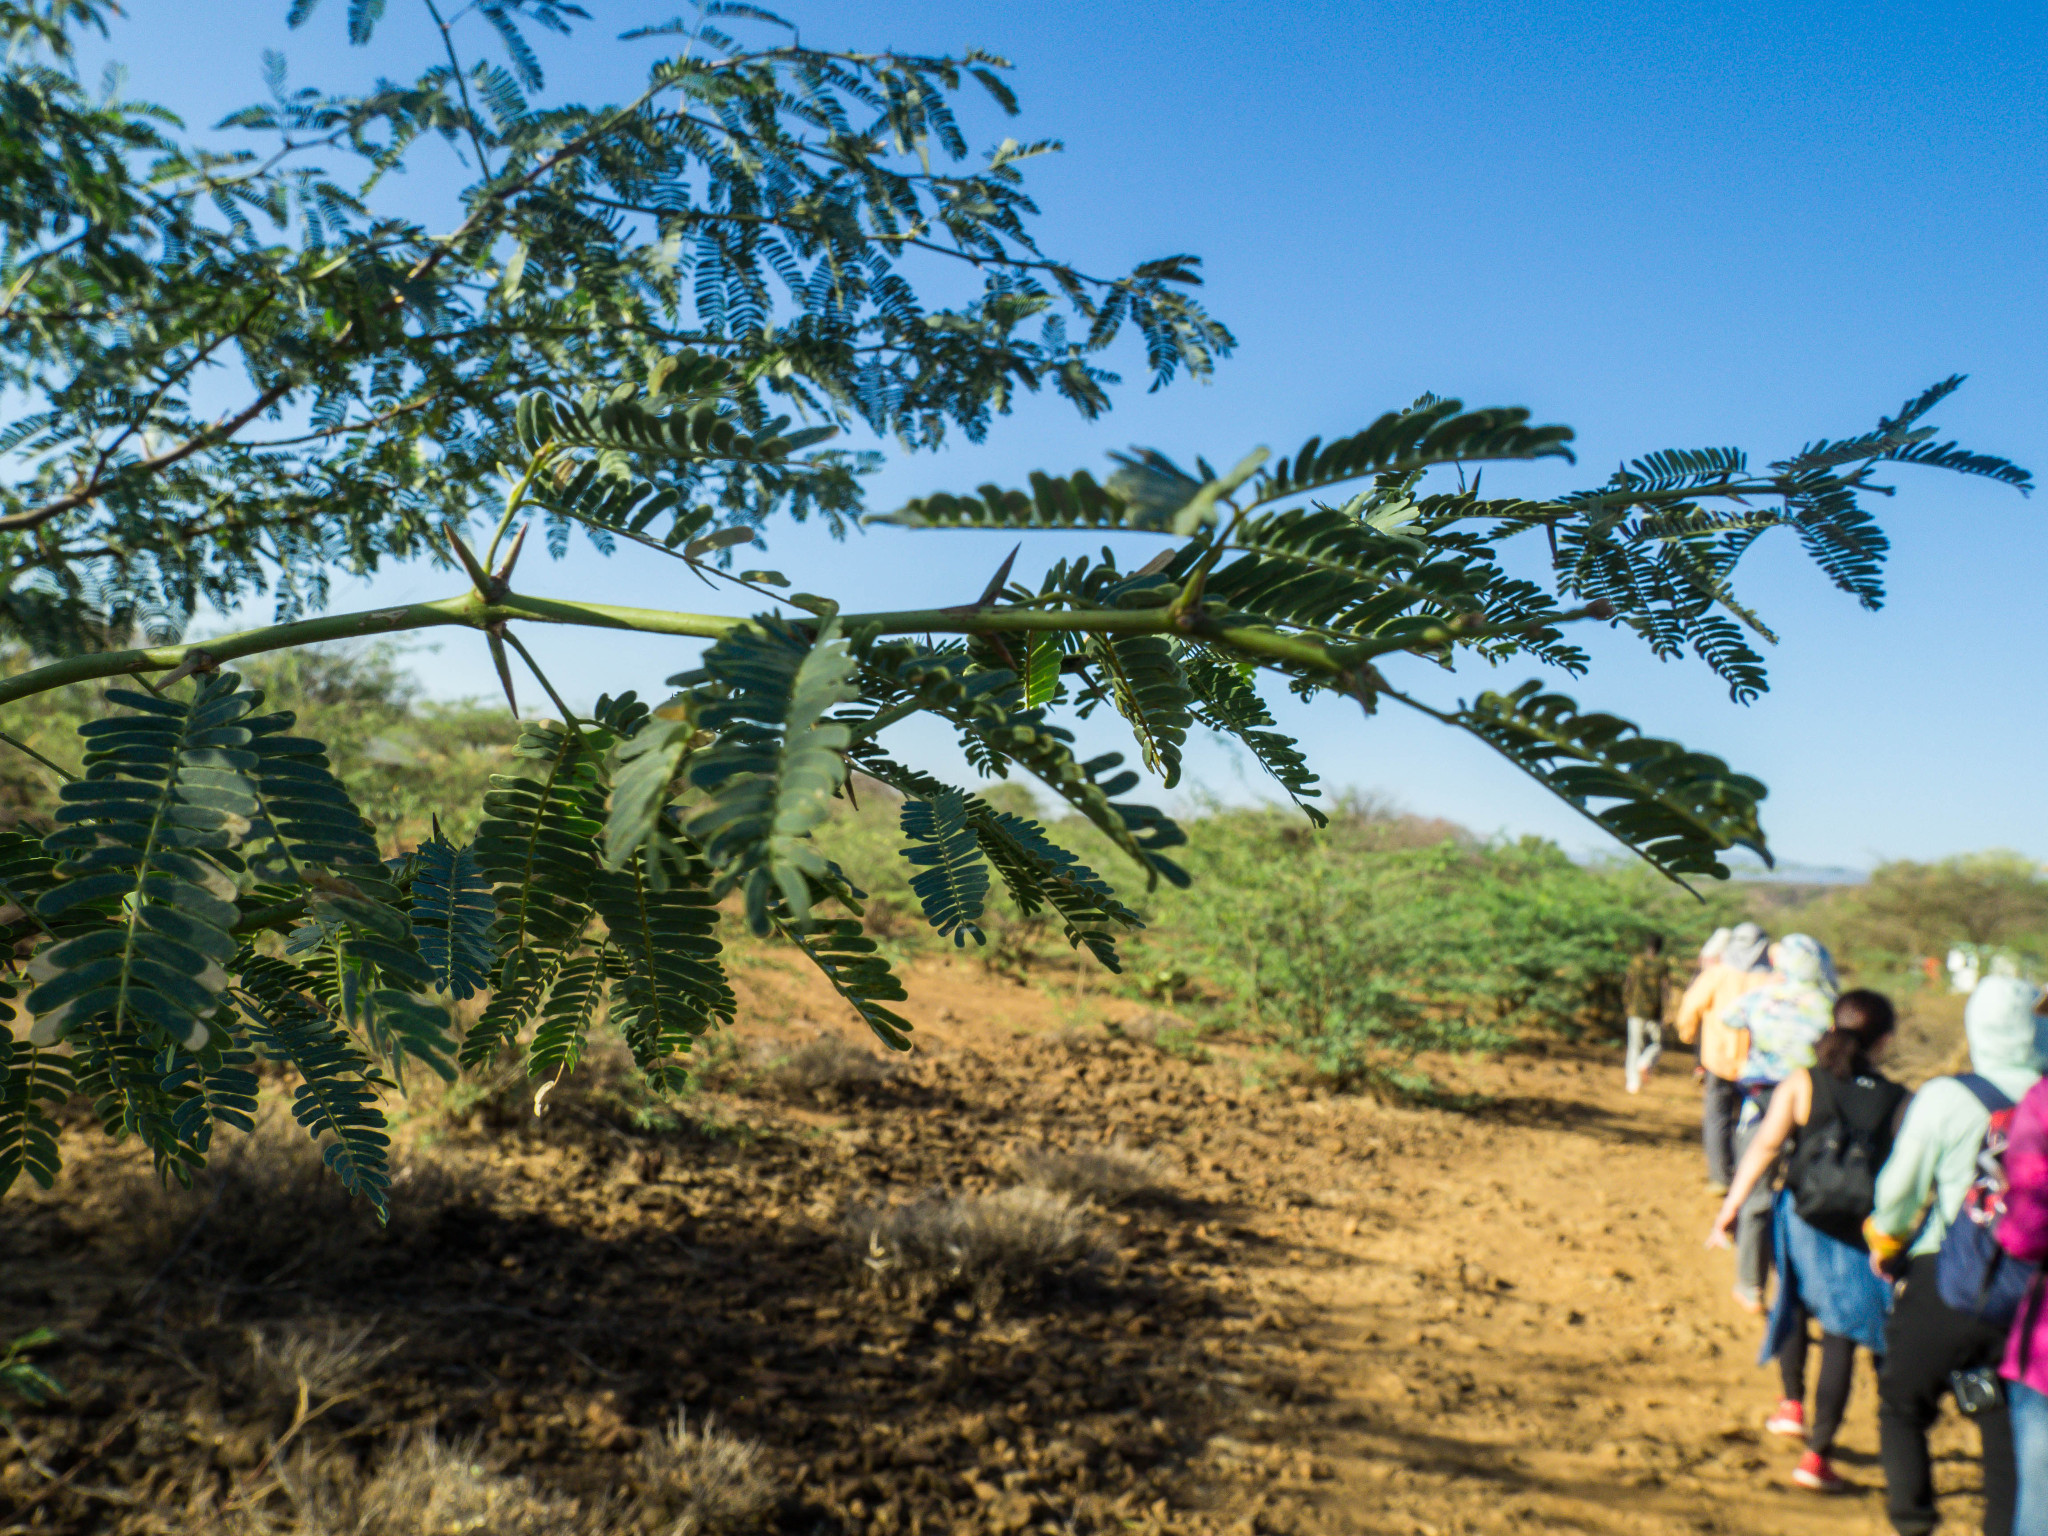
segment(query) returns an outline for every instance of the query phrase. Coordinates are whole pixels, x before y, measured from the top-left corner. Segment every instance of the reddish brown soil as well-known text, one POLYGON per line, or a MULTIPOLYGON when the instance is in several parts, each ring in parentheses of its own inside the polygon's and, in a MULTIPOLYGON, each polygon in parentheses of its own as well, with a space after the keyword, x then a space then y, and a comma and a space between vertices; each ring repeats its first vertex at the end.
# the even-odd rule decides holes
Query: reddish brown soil
MULTIPOLYGON (((786 1493, 770 1529, 817 1531, 1735 1532, 1882 1531, 1869 1375, 1859 1376, 1842 1464, 1861 1490, 1829 1502, 1789 1487, 1794 1449, 1761 1435, 1776 1376, 1752 1365, 1757 1326, 1728 1301, 1729 1258, 1699 1248, 1713 1203, 1700 1178, 1690 1074, 1671 1069, 1628 1098, 1612 1051, 1537 1045, 1496 1062, 1436 1064, 1474 1109, 1398 1107, 1291 1083, 1285 1059, 1222 1044, 1190 1062, 1103 1027, 1138 1007, 1066 986, 1020 987, 965 961, 920 966, 912 988, 921 1052, 880 1086, 795 1104, 733 1091, 697 1101, 680 1128, 648 1128, 604 1091, 571 1091, 538 1123, 520 1092, 419 1113, 404 1135, 422 1148, 390 1231, 378 1233, 293 1184, 275 1221, 238 1227, 235 1201, 139 1199, 135 1162, 80 1133, 61 1189, 0 1205, 0 1340, 45 1322, 66 1336, 48 1362, 72 1390, 68 1401, 17 1414, 19 1442, 0 1446, 0 1531, 199 1532, 250 1485, 280 1424, 237 1383, 247 1329, 365 1319, 401 1349, 374 1367, 369 1388, 304 1434, 367 1464, 406 1426, 480 1437, 492 1461, 548 1487, 599 1498, 624 1483, 634 1443, 684 1407, 763 1443, 786 1493), (849 1207, 1009 1183, 1012 1149, 1115 1140, 1169 1149, 1183 1172, 1170 1193, 1095 1216, 1099 1254, 988 1311, 955 1294, 914 1305, 866 1287, 842 1231, 849 1207)), ((765 961, 742 975, 758 1011, 789 1022, 742 1034, 800 1038, 839 1014, 808 981, 765 961)), ((1974 1484, 1963 1427, 1940 1431, 1944 1488, 1974 1484)), ((1974 1500, 1955 1496, 1944 1531, 1974 1529, 1974 1500)))

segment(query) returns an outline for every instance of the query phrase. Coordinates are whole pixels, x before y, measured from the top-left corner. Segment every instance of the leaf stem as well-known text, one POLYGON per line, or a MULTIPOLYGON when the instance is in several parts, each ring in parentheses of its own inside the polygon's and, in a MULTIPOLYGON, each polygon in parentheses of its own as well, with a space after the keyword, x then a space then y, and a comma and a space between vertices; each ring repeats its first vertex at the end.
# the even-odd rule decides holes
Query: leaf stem
POLYGON ((497 525, 482 562, 483 567, 487 572, 492 568, 498 548, 516 515, 523 504, 535 478, 557 451, 557 445, 549 441, 535 452, 529 465, 508 496, 503 514, 497 525))
POLYGON ((301 896, 246 910, 228 929, 231 934, 244 934, 285 923, 306 913, 310 905, 310 896, 301 896))
POLYGON ((68 781, 76 781, 78 775, 62 766, 10 733, 0 731, 0 741, 18 750, 59 775, 68 781))

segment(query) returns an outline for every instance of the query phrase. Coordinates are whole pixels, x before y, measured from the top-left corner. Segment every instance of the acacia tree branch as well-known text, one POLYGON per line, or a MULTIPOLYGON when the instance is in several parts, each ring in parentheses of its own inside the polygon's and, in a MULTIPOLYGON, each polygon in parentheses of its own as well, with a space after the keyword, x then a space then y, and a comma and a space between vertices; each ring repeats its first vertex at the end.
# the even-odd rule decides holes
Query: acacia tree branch
POLYGON ((266 449, 287 447, 373 429, 399 417, 427 407, 440 397, 436 394, 431 394, 398 405, 360 421, 342 423, 291 437, 245 442, 242 446, 251 449, 266 449))
MULTIPOLYGON (((0 681, 0 705, 80 682, 166 671, 210 669, 243 657, 320 643, 455 625, 486 630, 511 620, 714 640, 752 623, 752 617, 624 607, 507 593, 494 602, 473 589, 451 598, 390 608, 311 618, 193 642, 86 654, 57 660, 0 681)), ((1048 611, 1028 608, 960 607, 840 615, 845 631, 877 635, 1078 633, 1110 635, 1180 634, 1230 648, 1265 664, 1319 673, 1346 687, 1379 656, 1514 635, 1561 622, 1611 617, 1611 607, 1595 604, 1535 620, 1493 626, 1469 618, 1446 621, 1397 639, 1335 644, 1262 626, 1228 623, 1211 614, 1169 608, 1048 611)))
POLYGON ((435 0, 423 0, 426 8, 441 36, 451 75, 462 103, 467 133, 477 157, 479 172, 487 181, 492 173, 478 127, 475 111, 453 42, 450 24, 443 16, 435 0))
MULTIPOLYGON (((123 467, 121 474, 154 474, 228 438, 276 404, 292 389, 292 381, 288 376, 263 391, 249 406, 166 451, 123 467)), ((106 481, 105 466, 101 465, 85 485, 33 508, 0 517, 0 532, 30 530, 95 500, 104 492, 106 481)))
POLYGON ((0 321, 9 318, 16 303, 45 263, 69 249, 84 242, 97 226, 88 221, 78 234, 42 251, 25 263, 16 281, 10 285, 4 297, 0 299, 0 321))
POLYGON ((245 334, 256 318, 272 301, 273 295, 265 293, 237 325, 216 335, 177 366, 171 368, 148 400, 115 437, 97 451, 93 469, 86 479, 87 487, 103 485, 106 468, 120 448, 131 438, 145 429, 150 417, 168 394, 226 343, 245 334))

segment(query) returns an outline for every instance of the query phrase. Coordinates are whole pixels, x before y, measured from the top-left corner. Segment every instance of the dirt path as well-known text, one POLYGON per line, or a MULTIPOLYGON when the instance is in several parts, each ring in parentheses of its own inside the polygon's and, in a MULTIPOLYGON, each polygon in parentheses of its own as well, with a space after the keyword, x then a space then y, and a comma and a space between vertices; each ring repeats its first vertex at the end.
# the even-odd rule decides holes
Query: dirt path
MULTIPOLYGON (((1333 1101, 1304 1106, 1330 1121, 1331 1141, 1370 1151, 1375 1136, 1406 1146, 1405 1156, 1336 1157, 1300 1180, 1313 1208, 1273 1224, 1293 1237, 1299 1260, 1252 1276, 1300 1321, 1284 1345, 1325 1382, 1331 1401, 1310 1434, 1321 1480, 1297 1495, 1294 1523, 1331 1531, 1450 1533, 1528 1529, 1627 1532, 1885 1532, 1876 1445, 1874 1376, 1862 1359, 1838 1463, 1858 1491, 1826 1500, 1788 1483, 1799 1448, 1761 1432, 1777 1375, 1753 1364, 1760 1327, 1731 1301, 1732 1256, 1699 1247, 1717 1200, 1703 1184, 1691 1074, 1668 1071, 1633 1099, 1600 1054, 1484 1067, 1471 1085, 1499 1094, 1496 1109, 1462 1119, 1333 1101)), ((1938 1482, 1944 1493, 1977 1487, 1973 1433, 1952 1417, 1937 1429, 1938 1482)), ((1943 1531, 1976 1530, 1975 1498, 1945 1498, 1943 1531)))

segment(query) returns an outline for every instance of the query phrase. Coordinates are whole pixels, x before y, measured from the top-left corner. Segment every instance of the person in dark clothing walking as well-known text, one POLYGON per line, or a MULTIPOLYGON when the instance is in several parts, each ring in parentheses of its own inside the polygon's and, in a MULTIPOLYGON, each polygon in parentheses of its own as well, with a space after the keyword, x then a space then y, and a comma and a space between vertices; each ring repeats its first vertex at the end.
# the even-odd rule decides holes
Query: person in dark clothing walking
MULTIPOLYGON (((1876 1185, 1875 1209, 1864 1227, 1874 1266, 1902 1279, 1886 1329, 1886 1357, 1880 1376, 1880 1444, 1891 1524, 1901 1536, 1928 1536, 1938 1525, 1927 1435, 1958 1374, 1998 1368, 2005 1355, 2007 1330, 1950 1307, 1939 1294, 1939 1251, 1973 1181, 1992 1110, 1977 1086, 1956 1077, 1938 1077, 1923 1085, 1912 1101, 1876 1185)), ((2010 1102, 2020 1101, 2041 1077, 2048 1054, 2048 1023, 2033 1014, 2040 989, 2011 977, 1991 976, 1980 982, 1966 1004, 1964 1021, 1973 1075, 2010 1102)), ((1981 1437, 1986 1536, 2012 1536, 2017 1469, 2010 1420, 2002 1395, 1995 1393, 1973 1414, 1981 1437)))
POLYGON ((1627 1093, 1639 1093, 1642 1080, 1654 1067, 1663 1047, 1662 1027, 1670 983, 1670 965, 1663 953, 1663 936, 1654 933, 1646 938, 1642 951, 1631 960, 1623 979, 1622 990, 1627 1032, 1625 1079, 1627 1093))

